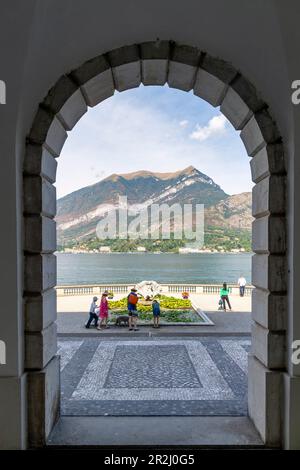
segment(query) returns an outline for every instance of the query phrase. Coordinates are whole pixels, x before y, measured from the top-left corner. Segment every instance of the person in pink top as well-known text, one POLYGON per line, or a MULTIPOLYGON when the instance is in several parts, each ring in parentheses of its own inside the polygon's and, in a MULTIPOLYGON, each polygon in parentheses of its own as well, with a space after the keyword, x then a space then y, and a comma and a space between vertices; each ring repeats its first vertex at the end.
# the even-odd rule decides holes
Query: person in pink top
POLYGON ((99 315, 100 323, 98 327, 97 328, 98 330, 102 330, 104 326, 104 328, 109 328, 107 324, 108 318, 108 299, 107 301, 108 292, 104 292, 102 295, 99 310, 99 315))

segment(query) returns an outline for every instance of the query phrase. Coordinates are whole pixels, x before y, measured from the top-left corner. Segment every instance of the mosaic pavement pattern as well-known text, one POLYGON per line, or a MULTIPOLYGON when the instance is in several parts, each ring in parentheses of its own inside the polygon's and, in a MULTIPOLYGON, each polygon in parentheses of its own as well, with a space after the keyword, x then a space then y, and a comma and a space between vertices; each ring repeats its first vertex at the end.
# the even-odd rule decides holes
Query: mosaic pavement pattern
POLYGON ((168 415, 183 416, 210 416, 247 415, 247 356, 250 349, 250 337, 205 337, 189 339, 136 339, 130 340, 87 338, 60 338, 58 352, 61 356, 62 415, 149 416, 168 415))

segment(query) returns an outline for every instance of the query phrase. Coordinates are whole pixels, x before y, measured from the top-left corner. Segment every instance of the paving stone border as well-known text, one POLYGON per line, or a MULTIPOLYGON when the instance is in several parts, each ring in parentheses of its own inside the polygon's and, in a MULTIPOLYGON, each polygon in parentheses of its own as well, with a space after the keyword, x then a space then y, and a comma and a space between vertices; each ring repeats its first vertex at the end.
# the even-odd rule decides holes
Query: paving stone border
MULTIPOLYGON (((267 106, 249 81, 230 64, 205 52, 198 48, 169 41, 157 41, 123 47, 91 59, 78 68, 62 76, 49 92, 39 107, 27 140, 24 168, 23 198, 24 202, 24 299, 26 366, 29 376, 39 370, 41 376, 47 383, 47 370, 56 368, 56 375, 59 376, 59 366, 54 354, 56 338, 49 329, 56 316, 54 303, 50 301, 56 281, 55 259, 51 253, 55 252, 56 239, 54 218, 56 213, 56 194, 54 185, 57 161, 68 134, 90 106, 94 106, 114 94, 115 90, 121 91, 144 85, 167 85, 186 91, 190 90, 214 106, 220 106, 220 110, 239 132, 249 156, 253 180, 256 184, 253 190, 253 214, 255 218, 253 234, 253 283, 256 288, 253 297, 253 346, 249 372, 249 413, 264 441, 271 445, 280 445, 281 437, 280 421, 282 406, 282 371, 284 367, 286 301, 286 201, 285 192, 286 178, 283 147, 279 132, 267 106)), ((52 422, 59 410, 50 404, 42 413, 29 416, 29 444, 34 446, 46 441, 49 429, 39 420, 52 422), (37 438, 32 426, 44 433, 37 438)), ((29 415, 31 410, 34 393, 29 395, 29 415)), ((50 383, 59 387, 59 379, 50 383)), ((43 392, 39 399, 46 402, 43 392)), ((31 380, 31 392, 36 382, 31 380)))
POLYGON ((79 416, 241 416, 247 415, 247 353, 250 347, 250 336, 229 338, 217 337, 203 337, 188 339, 183 338, 169 339, 163 338, 131 341, 127 339, 105 339, 60 337, 59 350, 62 359, 61 370, 61 391, 62 415, 79 416), (127 368, 131 349, 134 349, 135 370, 127 368), (164 350, 172 359, 173 369, 169 367, 169 360, 164 360, 164 350), (112 357, 107 363, 99 360, 99 355, 112 357), (148 372, 144 374, 143 364, 148 372), (169 375, 172 380, 166 380, 169 375))

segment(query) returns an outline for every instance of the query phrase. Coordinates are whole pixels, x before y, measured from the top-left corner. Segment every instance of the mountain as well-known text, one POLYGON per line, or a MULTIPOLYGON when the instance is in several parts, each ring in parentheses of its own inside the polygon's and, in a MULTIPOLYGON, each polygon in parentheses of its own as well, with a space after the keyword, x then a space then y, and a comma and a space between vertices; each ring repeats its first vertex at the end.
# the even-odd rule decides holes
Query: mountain
POLYGON ((230 196, 222 200, 213 206, 206 208, 205 213, 205 220, 207 225, 215 227, 219 227, 251 230, 252 218, 252 192, 244 192, 242 193, 230 196))
POLYGON ((76 191, 58 200, 57 220, 58 244, 63 244, 76 240, 82 240, 95 236, 95 229, 98 222, 106 215, 108 210, 117 205, 119 196, 127 196, 128 206, 139 211, 153 204, 161 204, 166 203, 170 205, 175 203, 186 204, 205 204, 205 225, 225 227, 246 228, 251 228, 251 193, 242 193, 241 195, 229 196, 209 177, 192 166, 190 166, 182 170, 171 173, 162 173, 146 171, 141 171, 125 174, 114 174, 95 184, 76 191))

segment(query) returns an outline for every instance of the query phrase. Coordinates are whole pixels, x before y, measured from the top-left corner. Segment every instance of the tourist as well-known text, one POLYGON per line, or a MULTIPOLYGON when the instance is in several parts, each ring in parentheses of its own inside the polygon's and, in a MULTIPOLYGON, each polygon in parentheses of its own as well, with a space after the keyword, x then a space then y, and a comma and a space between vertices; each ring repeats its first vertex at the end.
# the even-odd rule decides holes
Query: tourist
POLYGON ((91 323, 94 319, 94 326, 97 327, 98 323, 98 317, 96 313, 97 304, 96 303, 98 299, 99 298, 95 296, 94 298, 93 296, 93 300, 90 307, 89 315, 89 319, 85 326, 87 329, 90 328, 91 323))
POLYGON ((153 321, 153 328, 159 328, 160 313, 160 305, 159 303, 155 298, 152 303, 153 321))
POLYGON ((240 296, 243 297, 244 297, 245 291, 245 287, 247 282, 246 281, 245 277, 242 274, 238 280, 238 283, 240 292, 240 296))
POLYGON ((103 327, 107 329, 109 326, 107 325, 108 317, 108 299, 107 301, 108 292, 105 291, 102 295, 99 310, 99 317, 100 323, 98 327, 97 328, 100 332, 103 328, 103 327))
POLYGON ((222 300, 223 304, 223 308, 226 312, 226 301, 230 310, 232 309, 231 306, 229 299, 229 290, 227 286, 227 283, 223 283, 223 286, 220 292, 220 296, 222 300))
POLYGON ((130 331, 135 330, 133 331, 138 331, 137 324, 137 320, 138 316, 137 307, 138 300, 137 291, 135 288, 132 288, 131 291, 127 297, 128 310, 129 322, 129 329, 130 331))

